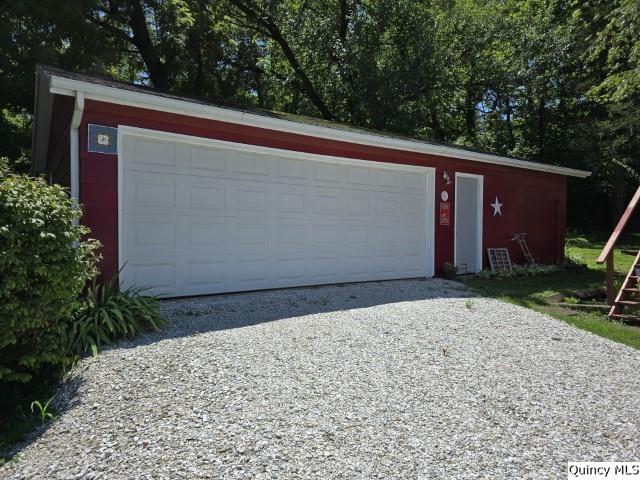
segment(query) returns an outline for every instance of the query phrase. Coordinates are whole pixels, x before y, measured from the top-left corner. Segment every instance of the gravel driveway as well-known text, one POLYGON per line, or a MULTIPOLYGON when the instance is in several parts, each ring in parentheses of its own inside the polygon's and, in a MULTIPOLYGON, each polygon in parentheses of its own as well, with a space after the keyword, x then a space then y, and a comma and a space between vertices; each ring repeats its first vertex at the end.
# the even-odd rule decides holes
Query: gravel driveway
POLYGON ((0 469, 2 478, 102 478, 106 479, 361 478, 565 478, 567 460, 640 460, 640 352, 573 328, 535 312, 489 299, 473 298, 458 283, 411 280, 250 293, 165 302, 164 308, 171 321, 169 328, 82 361, 58 395, 60 412, 55 422, 20 451, 15 460, 0 469))

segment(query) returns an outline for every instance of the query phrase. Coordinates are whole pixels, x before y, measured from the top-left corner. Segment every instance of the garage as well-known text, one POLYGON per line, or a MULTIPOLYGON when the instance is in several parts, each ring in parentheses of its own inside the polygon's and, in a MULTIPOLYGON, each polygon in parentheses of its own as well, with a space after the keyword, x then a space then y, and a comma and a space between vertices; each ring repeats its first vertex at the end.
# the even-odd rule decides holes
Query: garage
POLYGON ((431 168, 389 164, 299 153, 121 126, 118 131, 121 194, 120 199, 120 262, 123 286, 142 286, 161 296, 179 296, 320 284, 433 276, 433 207, 427 200, 433 197, 434 174, 431 168))
POLYGON ((517 243, 510 239, 523 232, 537 264, 558 264, 564 259, 567 178, 585 178, 589 172, 376 131, 247 106, 220 104, 99 77, 40 66, 37 73, 32 172, 68 188, 72 198, 83 206, 82 222, 101 243, 101 277, 117 276, 122 287, 141 286, 162 297, 174 297, 337 283, 439 276, 451 271, 471 275, 490 267, 486 249, 497 248, 507 252, 515 265, 526 262, 517 243))

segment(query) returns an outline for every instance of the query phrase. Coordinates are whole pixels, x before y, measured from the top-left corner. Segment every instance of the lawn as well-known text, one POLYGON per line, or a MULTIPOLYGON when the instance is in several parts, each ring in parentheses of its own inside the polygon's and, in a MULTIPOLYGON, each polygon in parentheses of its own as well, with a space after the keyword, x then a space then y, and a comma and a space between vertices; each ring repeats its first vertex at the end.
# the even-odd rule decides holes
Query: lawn
MULTIPOLYGON (((562 303, 562 298, 579 296, 582 291, 603 289, 605 282, 604 266, 595 263, 607 238, 607 234, 594 234, 588 236, 573 234, 568 236, 569 241, 567 251, 574 256, 581 257, 586 264, 586 268, 565 270, 549 275, 534 277, 523 277, 504 279, 485 279, 473 277, 463 280, 466 285, 483 295, 496 298, 541 312, 603 337, 640 349, 640 328, 608 320, 606 310, 596 311, 579 310, 571 305, 562 303)), ((623 249, 639 251, 640 247, 640 235, 625 235, 617 246, 614 255, 615 268, 619 277, 624 277, 635 257, 621 253, 623 249)))

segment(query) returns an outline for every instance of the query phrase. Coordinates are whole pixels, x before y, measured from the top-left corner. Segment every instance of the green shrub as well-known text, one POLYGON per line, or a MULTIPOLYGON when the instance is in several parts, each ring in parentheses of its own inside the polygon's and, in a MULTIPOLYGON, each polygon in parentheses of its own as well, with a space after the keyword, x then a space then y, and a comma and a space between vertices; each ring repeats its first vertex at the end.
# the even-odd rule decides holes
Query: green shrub
POLYGON ((568 240, 565 245, 564 252, 564 262, 566 267, 582 268, 586 267, 587 264, 583 256, 574 250, 571 246, 572 242, 579 244, 582 239, 578 238, 579 239, 568 240))
POLYGON ((120 291, 117 276, 99 285, 94 279, 92 286, 87 291, 83 306, 69 327, 67 334, 69 352, 79 355, 91 350, 93 356, 97 354, 103 344, 110 344, 113 339, 136 336, 143 328, 159 329, 163 321, 161 316, 159 303, 155 297, 143 295, 143 290, 134 288, 120 291))
POLYGON ((453 263, 449 262, 446 262, 442 264, 442 277, 446 279, 455 279, 455 278, 457 274, 457 268, 453 263))
POLYGON ((29 382, 41 371, 59 370, 67 362, 65 333, 67 326, 79 304, 79 297, 88 280, 96 275, 97 251, 99 244, 94 240, 81 240, 89 231, 76 223, 82 215, 80 208, 74 205, 63 188, 49 185, 41 179, 6 174, 0 176, 0 384, 13 385, 29 382))
POLYGON ((476 278, 489 279, 509 279, 519 277, 529 277, 550 275, 562 271, 561 267, 554 265, 536 265, 522 266, 513 264, 512 267, 512 271, 507 271, 493 272, 490 270, 482 270, 476 274, 476 278))

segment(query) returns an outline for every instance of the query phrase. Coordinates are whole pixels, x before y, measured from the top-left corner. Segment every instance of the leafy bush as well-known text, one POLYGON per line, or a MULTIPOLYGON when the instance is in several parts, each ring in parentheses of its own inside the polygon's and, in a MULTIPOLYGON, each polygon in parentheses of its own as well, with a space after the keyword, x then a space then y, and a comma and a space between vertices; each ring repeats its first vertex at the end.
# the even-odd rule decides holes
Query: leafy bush
POLYGON ((117 276, 99 285, 94 279, 92 286, 87 291, 83 306, 70 326, 67 332, 68 346, 69 351, 78 355, 82 354, 90 350, 96 356, 103 344, 109 344, 116 338, 136 336, 142 329, 147 328, 159 329, 163 321, 161 316, 159 303, 155 297, 143 295, 143 290, 134 288, 120 291, 117 276))
POLYGON ((497 279, 508 279, 518 277, 528 277, 549 275, 561 271, 561 267, 554 265, 534 265, 526 266, 512 265, 512 271, 493 272, 490 270, 484 270, 476 274, 476 277, 486 279, 494 278, 497 279))
MULTIPOLYGON (((569 267, 573 267, 582 268, 586 267, 586 262, 583 256, 571 248, 572 239, 566 242, 564 250, 565 265, 569 267)), ((579 238, 573 240, 573 242, 580 244, 583 239, 579 238)))
POLYGON ((0 174, 0 384, 13 385, 29 382, 43 370, 60 370, 67 360, 65 338, 64 334, 68 323, 79 306, 79 297, 87 281, 96 275, 98 241, 82 240, 89 230, 77 224, 81 214, 80 208, 73 203, 62 187, 49 185, 41 179, 33 179, 26 176, 0 174))
POLYGON ((442 277, 446 279, 453 279, 456 277, 457 273, 457 268, 453 263, 449 262, 446 262, 442 264, 442 277))

